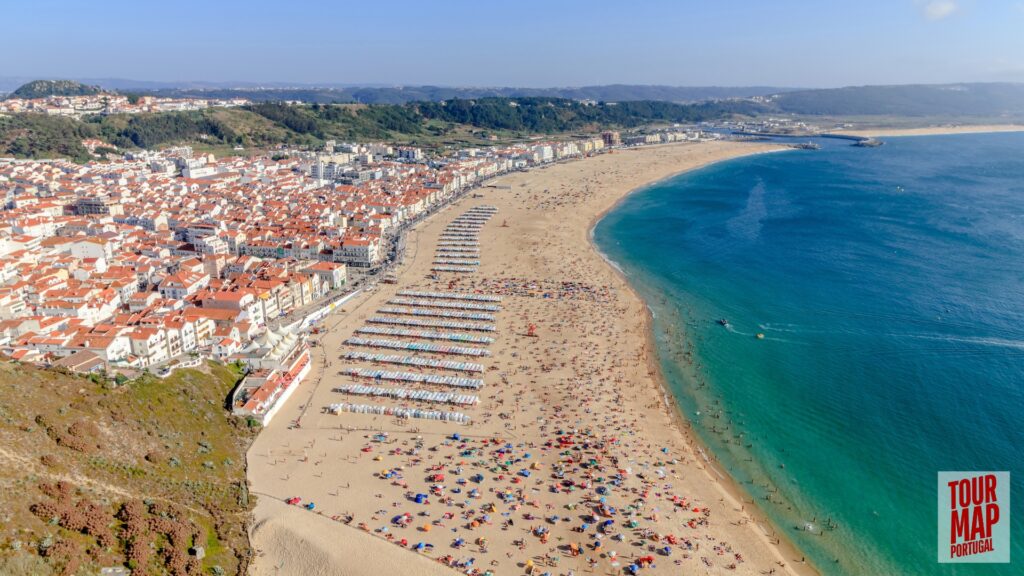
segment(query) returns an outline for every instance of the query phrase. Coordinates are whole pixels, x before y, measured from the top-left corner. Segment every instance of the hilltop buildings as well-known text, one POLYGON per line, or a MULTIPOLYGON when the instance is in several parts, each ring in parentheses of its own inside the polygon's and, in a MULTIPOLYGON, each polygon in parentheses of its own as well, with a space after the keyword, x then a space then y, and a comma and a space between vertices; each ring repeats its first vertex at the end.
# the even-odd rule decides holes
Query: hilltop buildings
POLYGON ((200 110, 212 107, 232 107, 250 104, 249 100, 241 98, 218 99, 171 98, 148 96, 140 97, 134 101, 126 96, 113 93, 99 93, 99 94, 75 96, 52 96, 31 99, 11 98, 0 101, 0 113, 36 113, 54 116, 82 116, 94 114, 131 114, 149 112, 160 112, 200 110))

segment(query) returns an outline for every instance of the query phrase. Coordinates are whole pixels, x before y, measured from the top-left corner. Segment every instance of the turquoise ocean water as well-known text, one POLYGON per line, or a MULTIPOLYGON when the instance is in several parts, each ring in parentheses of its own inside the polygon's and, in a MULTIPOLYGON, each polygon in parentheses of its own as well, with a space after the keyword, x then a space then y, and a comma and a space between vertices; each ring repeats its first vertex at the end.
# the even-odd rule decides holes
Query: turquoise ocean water
POLYGON ((654 329, 663 371, 680 405, 713 452, 773 520, 827 574, 1024 574, 1024 171, 1024 133, 887 138, 882 148, 865 149, 825 140, 821 151, 789 151, 731 160, 636 191, 598 224, 594 235, 599 248, 620 265, 655 313, 654 329), (943 470, 1010 470, 1012 477, 1011 565, 937 564, 937 472, 943 470))

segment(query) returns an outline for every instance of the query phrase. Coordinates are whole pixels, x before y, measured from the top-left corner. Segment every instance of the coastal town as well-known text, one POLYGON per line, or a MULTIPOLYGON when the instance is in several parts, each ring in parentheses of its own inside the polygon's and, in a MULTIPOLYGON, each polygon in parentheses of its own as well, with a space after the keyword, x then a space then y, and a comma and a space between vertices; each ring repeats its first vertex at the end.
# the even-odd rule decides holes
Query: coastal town
POLYGON ((250 101, 244 98, 216 99, 174 98, 151 96, 140 96, 136 98, 111 92, 101 92, 96 94, 67 96, 53 95, 36 98, 23 98, 11 97, 0 100, 0 114, 29 113, 57 116, 82 117, 99 114, 136 114, 152 112, 174 112, 195 111, 210 108, 226 108, 247 105, 250 101))
POLYGON ((242 363, 250 373, 234 398, 237 413, 266 423, 310 368, 306 334, 362 286, 378 280, 403 250, 403 232, 412 224, 496 176, 601 153, 617 147, 712 137, 694 130, 672 130, 624 138, 612 130, 589 138, 459 150, 441 157, 413 147, 329 142, 319 151, 278 149, 271 155, 219 158, 182 146, 156 151, 131 151, 84 165, 61 160, 0 160, 0 187, 5 200, 0 240, 0 347, 11 359, 78 372, 135 375, 144 371, 167 376, 174 368, 195 366, 204 359, 242 363))
POLYGON ((0 107, 0 576, 991 576, 1023 573, 1024 539, 1010 528, 1024 488, 1024 393, 1024 223, 1020 217, 1024 168, 1024 1, 904 0, 897 2, 515 2, 246 2, 104 3, 53 0, 5 4, 0 107))
MULTIPOLYGON (((595 221, 631 191, 682 171, 750 154, 806 147, 785 139, 813 135, 861 142, 866 136, 824 133, 817 125, 770 117, 761 121, 650 125, 624 132, 606 128, 588 135, 536 136, 482 147, 434 147, 325 139, 314 145, 284 144, 219 156, 181 143, 153 150, 84 137, 91 161, 0 158, 0 189, 4 194, 0 235, 0 350, 10 361, 124 386, 174 386, 175 379, 227 370, 236 375, 224 400, 225 416, 254 434, 245 448, 245 492, 259 496, 242 533, 251 548, 248 574, 335 572, 366 549, 381 559, 359 574, 385 568, 422 574, 456 571, 470 575, 570 573, 661 574, 684 569, 714 573, 810 575, 817 572, 711 456, 667 396, 650 340, 650 311, 589 241, 595 221)), ((76 96, 73 109, 93 109, 95 96, 76 96)), ((205 550, 196 540, 186 554, 196 563, 205 550)), ((185 106, 232 106, 231 102, 186 102, 185 106)), ((123 104, 153 106, 160 100, 146 99, 123 104)))

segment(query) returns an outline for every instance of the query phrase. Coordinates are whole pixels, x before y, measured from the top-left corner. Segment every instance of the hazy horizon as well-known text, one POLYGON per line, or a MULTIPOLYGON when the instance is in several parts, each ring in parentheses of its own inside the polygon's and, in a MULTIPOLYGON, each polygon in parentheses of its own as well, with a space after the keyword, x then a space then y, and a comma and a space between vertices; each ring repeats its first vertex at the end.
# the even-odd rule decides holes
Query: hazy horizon
MULTIPOLYGON (((123 77, 78 77, 38 75, 36 76, 0 76, 0 84, 16 82, 22 84, 39 80, 69 80, 86 84, 107 82, 130 83, 176 86, 192 86, 199 87, 208 86, 222 88, 233 86, 252 88, 396 88, 431 87, 458 89, 481 89, 518 88, 526 90, 563 89, 575 89, 600 86, 637 86, 683 88, 735 88, 766 87, 790 90, 825 88, 817 86, 793 86, 750 84, 726 84, 710 85, 633 83, 613 82, 593 84, 529 86, 485 84, 403 83, 364 82, 336 82, 328 80, 313 82, 292 82, 269 79, 261 81, 243 79, 235 80, 221 80, 190 78, 178 79, 135 78, 123 77)), ((951 84, 959 84, 968 82, 951 82, 951 84)))
POLYGON ((85 84, 108 82, 145 85, 149 84, 174 87, 202 88, 206 86, 226 89, 234 86, 253 89, 298 88, 336 89, 347 88, 408 88, 431 87, 457 89, 486 89, 567 90, 593 87, 614 86, 666 87, 671 88, 747 88, 758 87, 788 90, 811 90, 883 86, 908 86, 912 85, 931 86, 966 84, 1024 84, 1024 80, 960 81, 954 80, 946 82, 917 82, 861 84, 843 84, 831 86, 799 86, 772 84, 673 84, 613 82, 588 84, 532 86, 488 84, 475 84, 352 82, 334 82, 329 80, 313 82, 293 82, 269 79, 261 81, 243 79, 235 80, 218 80, 193 78, 171 79, 116 77, 81 77, 36 75, 38 76, 0 76, 0 84, 17 82, 19 85, 38 80, 51 81, 69 80, 85 84))
POLYGON ((458 0, 435 8, 400 0, 383 5, 366 3, 321 5, 307 0, 297 0, 285 6, 261 0, 205 4, 189 0, 177 3, 172 11, 161 5, 111 1, 98 7, 58 0, 16 4, 5 8, 7 58, 0 76, 10 78, 128 79, 139 82, 199 84, 500 87, 542 88, 624 84, 635 85, 739 87, 754 86, 824 88, 844 86, 1024 81, 1024 2, 983 3, 976 0, 870 0, 852 5, 822 5, 786 0, 769 4, 749 1, 711 5, 654 0, 635 7, 573 0, 553 5, 527 1, 510 8, 458 0))

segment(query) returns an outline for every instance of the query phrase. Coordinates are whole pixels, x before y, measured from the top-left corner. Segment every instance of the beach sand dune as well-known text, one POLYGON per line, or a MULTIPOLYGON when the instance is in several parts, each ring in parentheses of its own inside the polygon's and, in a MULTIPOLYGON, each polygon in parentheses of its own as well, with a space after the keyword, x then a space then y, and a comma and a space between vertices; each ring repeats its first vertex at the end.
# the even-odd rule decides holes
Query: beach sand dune
POLYGON ((450 570, 428 559, 404 554, 396 554, 393 544, 358 531, 350 531, 342 537, 337 537, 332 521, 276 500, 262 499, 255 512, 256 518, 251 533, 253 538, 263 543, 265 555, 256 562, 251 572, 254 576, 268 576, 280 574, 302 574, 308 576, 377 576, 384 574, 451 575, 450 570))
MULTIPOLYGON (((652 353, 646 307, 615 270, 602 259, 588 239, 595 220, 631 190, 679 172, 737 156, 777 149, 767 144, 714 142, 672 145, 624 151, 504 176, 442 211, 412 231, 396 285, 383 285, 354 299, 326 321, 327 332, 318 338, 314 370, 251 448, 248 458, 251 489, 260 499, 251 540, 257 551, 253 574, 411 574, 475 570, 497 574, 584 573, 620 574, 631 564, 643 563, 642 574, 713 573, 717 574, 814 573, 797 552, 767 526, 735 488, 696 447, 674 405, 666 400, 652 353), (379 313, 405 290, 495 295, 502 298, 491 322, 496 327, 488 356, 468 359, 485 365, 483 374, 344 357, 349 351, 382 352, 344 343, 372 318, 447 320, 443 317, 379 313), (418 400, 353 396, 335 389, 355 383, 412 390, 455 391, 442 385, 357 378, 344 372, 351 367, 483 379, 483 388, 461 392, 480 396, 478 405, 439 408, 418 400), (464 273, 430 273, 439 236, 452 221, 485 205, 498 210, 479 230, 479 265, 464 273), (324 407, 341 402, 460 411, 473 420, 465 424, 371 414, 327 413, 324 407), (282 503, 293 496, 315 504, 314 512, 282 503)), ((385 351, 389 354, 433 360, 468 360, 431 352, 385 351)), ((479 335, 483 332, 419 328, 479 335)))

